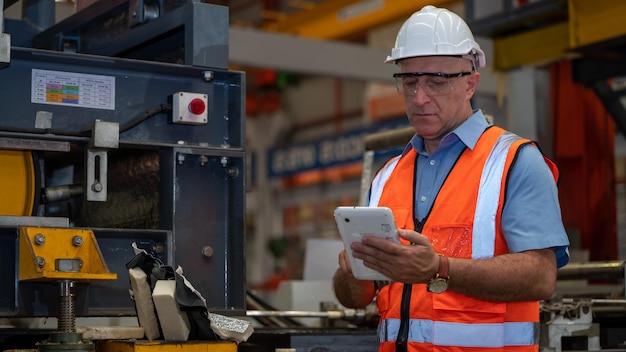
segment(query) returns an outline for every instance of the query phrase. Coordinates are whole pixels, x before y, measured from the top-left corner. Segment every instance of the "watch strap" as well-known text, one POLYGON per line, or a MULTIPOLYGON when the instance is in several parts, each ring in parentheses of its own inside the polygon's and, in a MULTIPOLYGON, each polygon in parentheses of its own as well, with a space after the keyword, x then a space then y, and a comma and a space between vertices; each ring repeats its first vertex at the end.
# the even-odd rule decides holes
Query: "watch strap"
POLYGON ((442 255, 439 255, 439 268, 436 277, 442 278, 443 279, 448 280, 450 279, 449 270, 449 262, 448 258, 442 255))

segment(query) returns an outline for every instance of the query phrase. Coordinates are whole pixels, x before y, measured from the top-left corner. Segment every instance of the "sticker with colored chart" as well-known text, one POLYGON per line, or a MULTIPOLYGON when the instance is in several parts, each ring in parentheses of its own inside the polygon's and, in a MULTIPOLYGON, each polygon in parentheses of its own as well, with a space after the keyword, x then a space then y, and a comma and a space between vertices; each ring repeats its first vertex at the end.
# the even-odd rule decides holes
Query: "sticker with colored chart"
POLYGON ((61 105, 91 108, 111 110, 115 110, 115 77, 109 76, 95 75, 47 70, 33 69, 31 85, 32 90, 31 95, 31 102, 45 104, 61 105))

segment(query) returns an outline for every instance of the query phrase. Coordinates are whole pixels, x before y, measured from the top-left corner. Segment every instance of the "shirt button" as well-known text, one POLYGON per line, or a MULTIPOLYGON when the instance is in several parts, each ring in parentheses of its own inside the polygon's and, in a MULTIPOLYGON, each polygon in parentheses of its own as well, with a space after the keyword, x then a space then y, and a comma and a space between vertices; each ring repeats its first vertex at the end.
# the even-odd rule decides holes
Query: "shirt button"
POLYGON ((431 166, 433 166, 437 163, 436 162, 435 160, 430 160, 430 162, 429 162, 431 166))
POLYGON ((425 197, 427 196, 421 196, 420 199, 420 201, 425 202, 427 198, 425 197))

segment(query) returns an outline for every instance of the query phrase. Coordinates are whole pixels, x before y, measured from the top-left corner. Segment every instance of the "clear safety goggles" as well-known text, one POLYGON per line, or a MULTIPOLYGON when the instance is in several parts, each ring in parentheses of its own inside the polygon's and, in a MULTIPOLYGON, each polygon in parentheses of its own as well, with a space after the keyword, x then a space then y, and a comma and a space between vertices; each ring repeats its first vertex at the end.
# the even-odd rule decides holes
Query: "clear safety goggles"
POLYGON ((466 71, 468 72, 449 73, 411 72, 397 73, 393 75, 395 79, 398 92, 406 97, 416 96, 418 87, 421 87, 425 94, 431 97, 446 95, 451 93, 454 87, 455 78, 466 76, 472 74, 473 72, 466 71))

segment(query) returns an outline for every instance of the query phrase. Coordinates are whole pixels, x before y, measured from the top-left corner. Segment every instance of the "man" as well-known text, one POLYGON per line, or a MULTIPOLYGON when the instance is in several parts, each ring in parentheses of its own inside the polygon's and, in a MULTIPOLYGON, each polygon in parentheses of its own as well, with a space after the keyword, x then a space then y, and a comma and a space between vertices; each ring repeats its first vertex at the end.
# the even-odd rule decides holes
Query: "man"
POLYGON ((416 133, 401 155, 388 162, 378 173, 371 185, 369 206, 385 206, 392 209, 403 245, 368 236, 350 245, 355 257, 394 281, 383 286, 354 278, 345 250, 339 254, 339 267, 333 279, 335 294, 344 307, 363 308, 375 298, 381 318, 379 324, 380 351, 475 351, 479 350, 538 351, 539 300, 550 298, 555 288, 557 268, 567 264, 569 242, 562 223, 556 185, 558 171, 554 164, 543 156, 535 144, 487 123, 481 111, 472 109, 471 100, 481 77, 477 69, 485 66, 485 57, 467 25, 459 16, 447 10, 427 6, 411 16, 400 29, 395 45, 386 62, 398 64, 401 73, 395 74, 398 90, 405 98, 407 116, 416 133))

